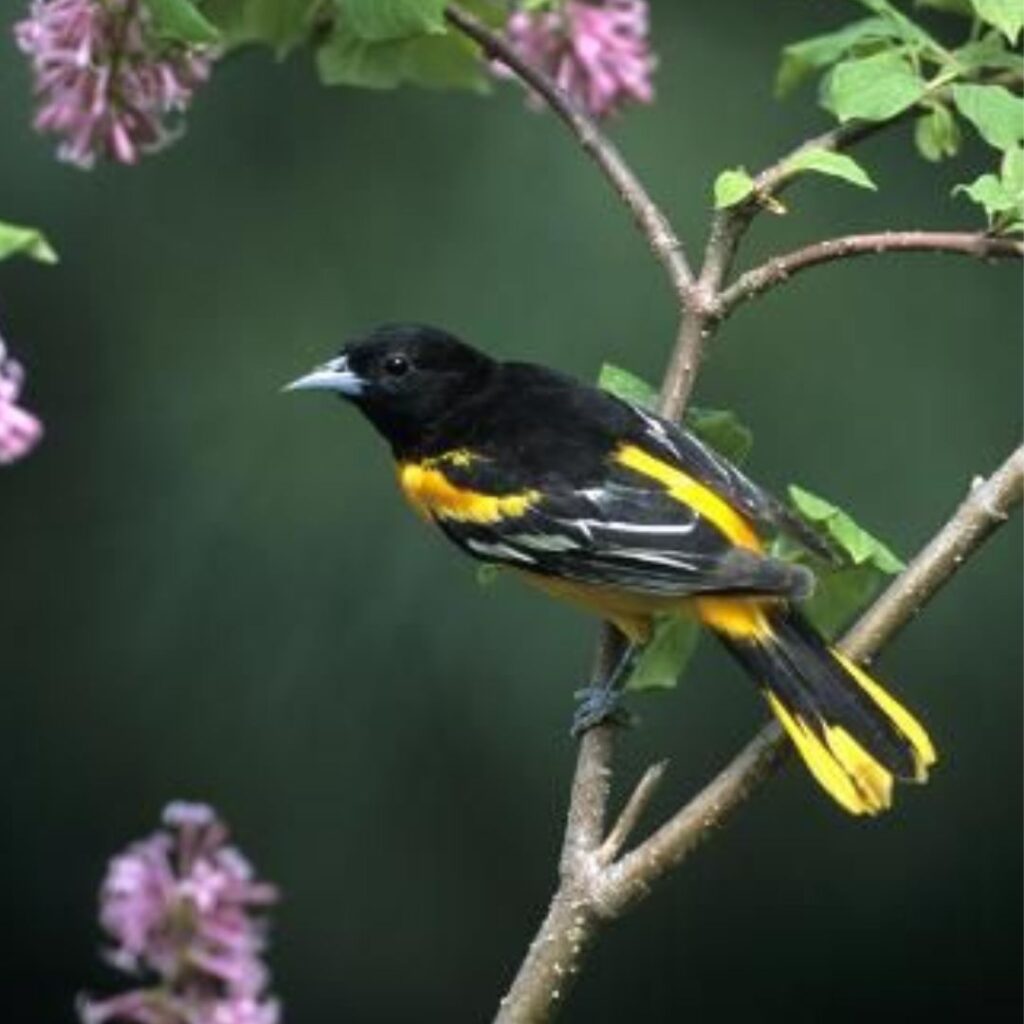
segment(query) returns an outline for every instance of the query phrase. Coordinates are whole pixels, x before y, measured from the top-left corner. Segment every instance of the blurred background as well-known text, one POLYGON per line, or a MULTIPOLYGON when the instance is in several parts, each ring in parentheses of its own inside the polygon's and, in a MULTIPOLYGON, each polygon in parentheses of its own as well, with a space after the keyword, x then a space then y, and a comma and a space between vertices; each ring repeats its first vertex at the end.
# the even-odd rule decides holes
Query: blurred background
MULTIPOLYGON (((183 143, 135 168, 80 173, 54 162, 51 142, 31 133, 28 76, 8 32, 25 5, 8 3, 2 14, 0 216, 44 228, 62 255, 58 268, 7 262, 0 277, 4 334, 31 371, 26 403, 44 416, 49 435, 31 459, 0 474, 3 807, 6 896, 5 1014, 13 1021, 70 1022, 77 991, 110 992, 120 982, 99 960, 94 897, 109 855, 153 826, 169 798, 207 799, 228 818, 242 847, 285 894, 274 925, 273 983, 291 1023, 488 1020, 549 900, 574 748, 567 735, 572 691, 586 678, 595 626, 503 580, 481 589, 470 566, 399 504, 386 453, 363 421, 325 397, 281 397, 278 387, 333 351, 349 333, 386 319, 442 323, 498 355, 542 360, 591 379, 605 358, 657 379, 672 339, 675 312, 664 282, 623 211, 551 117, 528 114, 512 86, 492 97, 324 90, 302 54, 279 66, 258 52, 227 60, 198 99, 183 143)), ((942 754, 932 785, 901 793, 894 813, 867 823, 841 813, 791 765, 646 903, 606 934, 573 996, 566 1021, 809 1021, 1019 1019, 1021 946, 1020 529, 1005 528, 885 653, 878 670, 928 723, 942 754)), ((793 480, 840 503, 907 557, 952 513, 974 474, 990 472, 1020 438, 1021 322, 1018 267, 914 254, 843 263, 813 271, 737 314, 711 350, 696 396, 703 405, 735 408, 756 433, 750 473, 778 490, 793 480)), ((715 173, 725 166, 759 167, 826 123, 808 93, 780 105, 770 98, 776 54, 784 42, 830 28, 848 13, 795 1, 728 3, 655 4, 659 102, 615 122, 613 133, 697 253, 715 173)), ((761 218, 742 261, 846 230, 974 225, 974 210, 948 190, 985 169, 986 153, 970 145, 953 166, 929 167, 912 155, 907 131, 892 131, 859 151, 882 191, 865 193, 822 178, 793 191, 787 218, 761 218)), ((623 739, 619 792, 654 758, 673 761, 657 814, 682 802, 753 733, 767 713, 733 665, 706 642, 683 685, 670 695, 633 700, 644 724, 623 739)))

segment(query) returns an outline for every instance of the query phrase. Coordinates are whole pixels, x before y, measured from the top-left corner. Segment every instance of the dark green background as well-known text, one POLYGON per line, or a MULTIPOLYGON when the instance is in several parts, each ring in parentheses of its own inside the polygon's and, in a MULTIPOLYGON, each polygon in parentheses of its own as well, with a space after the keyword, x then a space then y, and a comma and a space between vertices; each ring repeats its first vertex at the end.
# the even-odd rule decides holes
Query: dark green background
MULTIPOLYGON (((318 397, 280 397, 277 387, 332 351, 348 333, 387 318, 438 321, 502 355, 539 359, 592 378, 604 358, 656 378, 672 339, 674 310, 659 272, 603 182, 550 118, 526 114, 511 86, 492 97, 322 90, 302 55, 280 67, 256 52, 227 60, 197 102, 185 141, 137 168, 80 173, 59 165, 29 127, 28 76, 7 35, 19 4, 5 5, 0 73, 0 215, 45 227, 63 257, 55 270, 19 263, 0 267, 4 332, 31 368, 29 403, 45 416, 49 436, 35 457, 0 474, 0 543, 5 924, 4 1017, 34 1023, 69 1021, 75 992, 119 983, 96 959, 95 891, 110 853, 151 828, 164 801, 181 796, 216 803, 264 874, 283 887, 271 961, 290 1022, 481 1021, 489 1016, 548 900, 574 747, 566 735, 572 691, 586 675, 593 625, 504 581, 481 591, 470 568, 399 505, 383 448, 357 417, 318 397)), ((886 653, 879 670, 929 723, 943 758, 929 787, 900 793, 894 814, 867 823, 839 813, 802 772, 789 767, 648 903, 606 935, 573 997, 568 1021, 1019 1020, 1020 910, 1020 544, 1017 524, 1003 531, 886 653)), ((1019 437, 1020 331, 1018 268, 915 255, 850 262, 814 271, 737 315, 712 349, 697 394, 703 404, 735 407, 757 433, 751 473, 777 489, 793 479, 843 504, 906 556, 954 509, 975 473, 991 471, 1019 437)), ((755 169, 825 122, 808 94, 780 106, 770 96, 775 55, 782 42, 834 24, 853 9, 793 2, 704 3, 656 5, 659 102, 614 124, 615 136, 696 249, 715 171, 741 162, 755 169)), ((974 224, 974 211, 948 188, 979 173, 989 155, 973 144, 954 166, 929 167, 912 157, 904 130, 861 149, 882 190, 876 195, 820 179, 792 192, 789 217, 762 218, 744 259, 841 231, 974 224)), ((736 669, 706 643, 684 685, 670 696, 635 702, 646 722, 623 742, 622 785, 656 757, 673 759, 659 814, 686 797, 752 733, 766 713, 736 669)))

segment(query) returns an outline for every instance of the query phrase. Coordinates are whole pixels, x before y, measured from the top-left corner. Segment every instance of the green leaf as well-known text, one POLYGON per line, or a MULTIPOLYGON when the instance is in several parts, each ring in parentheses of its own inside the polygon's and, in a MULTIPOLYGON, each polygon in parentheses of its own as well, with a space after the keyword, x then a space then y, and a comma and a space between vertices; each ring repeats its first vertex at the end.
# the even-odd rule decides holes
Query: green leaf
POLYGON ((358 37, 339 21, 325 42, 317 50, 317 65, 321 81, 328 85, 347 85, 378 89, 391 88, 403 83, 439 88, 462 88, 484 91, 489 87, 489 81, 474 45, 461 35, 419 36, 407 39, 373 42, 358 37))
POLYGON ((810 619, 828 637, 834 636, 877 591, 885 577, 901 571, 904 565, 886 545, 864 530, 846 513, 821 497, 792 485, 789 489, 791 500, 799 515, 814 528, 824 533, 843 557, 843 562, 838 565, 821 559, 785 536, 778 537, 772 542, 771 553, 778 557, 809 566, 815 572, 817 583, 813 596, 801 606, 810 619))
POLYGON ((819 71, 835 63, 852 52, 892 37, 893 29, 888 20, 880 17, 872 17, 849 24, 834 32, 802 40, 788 45, 783 49, 775 83, 775 95, 781 99, 793 92, 799 85, 819 71))
POLYGON ((341 16, 349 30, 359 38, 372 42, 382 42, 401 39, 424 34, 443 34, 445 30, 444 10, 447 0, 334 0, 341 16))
POLYGON ((982 138, 992 146, 1001 150, 1007 150, 1024 141, 1024 99, 1015 95, 1002 86, 990 85, 957 84, 952 87, 953 100, 961 114, 975 126, 982 138))
POLYGON ((190 0, 144 0, 152 15, 157 33, 160 37, 190 45, 206 45, 219 43, 221 37, 217 29, 197 8, 190 0))
POLYGON ((819 148, 813 148, 798 152, 786 162, 785 167, 790 172, 809 171, 840 178, 856 186, 873 190, 878 188, 864 169, 854 159, 847 155, 819 148))
POLYGON ((224 46, 231 47, 252 43, 260 43, 271 47, 280 59, 307 37, 311 29, 315 12, 320 5, 320 0, 206 0, 202 10, 219 28, 224 46))
POLYGON ((915 6, 920 7, 925 7, 973 18, 974 11, 970 0, 915 0, 915 6))
POLYGON ((754 192, 754 181, 743 168, 722 171, 717 177, 714 183, 714 204, 717 209, 729 208, 743 201, 754 192))
POLYGON ((955 60, 966 72, 974 72, 984 70, 1008 70, 1020 74, 1022 62, 1020 55, 1007 48, 1004 38, 998 32, 990 32, 982 38, 968 43, 953 52, 955 60))
POLYGON ((23 255, 41 262, 51 264, 58 262, 58 256, 43 234, 36 229, 8 223, 0 221, 0 261, 14 255, 23 255))
POLYGON ((1006 188, 1000 178, 993 174, 987 172, 970 184, 957 185, 953 190, 953 194, 965 193, 972 201, 983 207, 992 221, 998 214, 1011 211, 1017 206, 1017 197, 1006 188))
POLYGON ((907 61, 896 53, 888 51, 870 57, 842 62, 833 69, 825 83, 823 104, 843 122, 855 119, 882 121, 893 117, 917 103, 926 93, 928 85, 907 61))
POLYGON ((792 484, 789 488, 790 498, 797 512, 810 523, 823 531, 854 565, 872 565, 883 572, 896 573, 904 568, 903 564, 888 547, 861 527, 846 513, 823 498, 792 484))
POLYGON ((1005 151, 1001 163, 1001 177, 1003 185, 1010 193, 1020 198, 1024 192, 1024 147, 1018 146, 1005 151))
POLYGON ((861 5, 887 21, 892 27, 898 38, 902 39, 911 48, 929 56, 933 60, 941 62, 946 58, 947 54, 943 46, 921 26, 906 15, 888 0, 857 0, 861 5))
POLYGON ((740 464, 745 460, 753 446, 753 433, 731 410, 713 409, 690 406, 686 412, 685 421, 687 427, 703 441, 733 463, 740 464))
POLYGON ((644 648, 624 688, 628 691, 635 692, 674 688, 695 651, 699 640, 700 629, 695 619, 664 616, 657 621, 651 640, 644 648))
POLYGON ((625 369, 610 363, 604 363, 600 370, 597 383, 599 387, 627 401, 647 409, 655 410, 658 399, 658 392, 644 380, 625 369))
POLYGON ((834 638, 878 592, 885 575, 873 565, 845 566, 835 571, 819 574, 815 592, 802 606, 802 610, 819 630, 828 638, 834 638))
POLYGON ((1024 4, 1019 0, 972 0, 973 6, 979 18, 998 29, 1012 44, 1016 43, 1017 38, 1024 27, 1024 4))
POLYGON ((949 108, 942 104, 937 104, 918 118, 915 125, 915 143, 918 150, 925 159, 935 162, 954 155, 958 152, 961 141, 961 133, 955 118, 949 108))
POLYGON ((999 177, 990 173, 982 175, 969 185, 958 185, 953 190, 954 194, 963 193, 984 209, 991 228, 1000 233, 1019 231, 1024 223, 1024 148, 1018 146, 1006 151, 1001 162, 1001 173, 999 177))
MULTIPOLYGON (((730 410, 705 408, 692 406, 686 411, 685 426, 703 441, 732 462, 739 463, 745 459, 753 445, 753 432, 730 410)), ((625 369, 606 362, 601 368, 598 379, 598 386, 624 400, 646 409, 656 411, 659 394, 649 383, 625 369)))

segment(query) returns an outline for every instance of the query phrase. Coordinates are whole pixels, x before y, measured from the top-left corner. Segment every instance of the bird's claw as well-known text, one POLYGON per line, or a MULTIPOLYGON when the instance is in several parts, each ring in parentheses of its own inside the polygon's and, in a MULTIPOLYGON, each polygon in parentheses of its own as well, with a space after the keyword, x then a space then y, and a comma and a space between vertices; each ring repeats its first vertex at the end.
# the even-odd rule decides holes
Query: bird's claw
POLYGON ((602 684, 595 684, 578 691, 575 695, 579 702, 573 717, 570 733, 573 738, 579 738, 590 729, 600 724, 608 724, 626 726, 633 724, 634 716, 621 705, 621 693, 618 689, 602 684))

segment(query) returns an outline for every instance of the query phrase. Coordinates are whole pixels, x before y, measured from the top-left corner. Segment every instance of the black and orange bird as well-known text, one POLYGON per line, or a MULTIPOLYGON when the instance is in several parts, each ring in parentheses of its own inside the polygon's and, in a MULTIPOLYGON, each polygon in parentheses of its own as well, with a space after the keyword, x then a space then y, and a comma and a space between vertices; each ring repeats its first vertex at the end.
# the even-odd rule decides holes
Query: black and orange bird
POLYGON ((936 756, 930 738, 914 716, 865 671, 827 643, 796 608, 815 585, 811 571, 768 555, 759 531, 784 532, 809 547, 821 547, 817 535, 778 501, 687 430, 611 394, 539 365, 495 360, 439 329, 414 323, 381 326, 345 345, 337 356, 289 385, 287 390, 326 389, 354 404, 391 446, 401 489, 414 508, 472 558, 511 568, 541 590, 587 608, 618 628, 630 643, 615 670, 587 690, 573 723, 576 734, 613 715, 617 694, 660 615, 694 615, 716 635, 754 680, 816 779, 849 813, 874 814, 890 806, 894 779, 923 782, 936 756))

